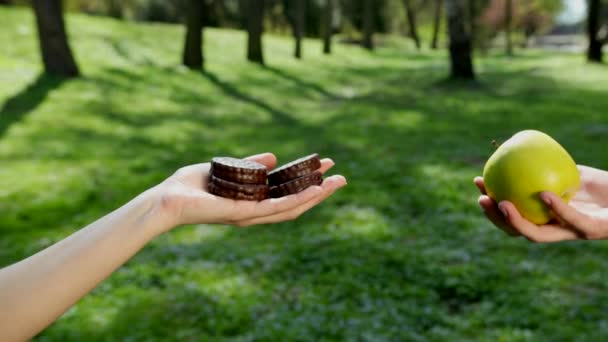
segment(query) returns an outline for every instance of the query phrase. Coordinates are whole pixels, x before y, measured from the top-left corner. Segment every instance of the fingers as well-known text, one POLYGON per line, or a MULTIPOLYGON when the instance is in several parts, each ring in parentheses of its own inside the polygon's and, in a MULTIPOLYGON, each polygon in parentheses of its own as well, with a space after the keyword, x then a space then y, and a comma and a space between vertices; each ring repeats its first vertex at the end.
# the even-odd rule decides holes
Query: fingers
MULTIPOLYGON (((553 224, 538 226, 530 222, 521 215, 513 204, 507 201, 503 201, 497 206, 495 202, 487 196, 484 181, 482 177, 474 177, 474 183, 482 194, 479 199, 479 204, 483 210, 487 218, 495 225, 510 235, 514 236, 523 235, 529 240, 535 242, 553 242, 578 239, 599 239, 603 237, 600 231, 598 231, 598 225, 595 219, 579 211, 565 202, 558 196, 550 192, 544 192, 540 194, 540 197, 547 205, 555 215, 559 224, 553 224)), ((582 174, 590 172, 588 167, 579 166, 579 170, 582 174)))
POLYGON ((279 198, 272 198, 260 202, 246 201, 233 201, 234 205, 233 208, 225 219, 230 222, 238 222, 271 215, 282 212, 288 211, 319 196, 323 193, 323 188, 318 186, 312 186, 299 193, 286 196, 279 198))
POLYGON ((559 197, 553 193, 549 192, 544 192, 540 194, 541 198, 558 218, 560 220, 566 223, 571 228, 579 232, 583 238, 590 239, 599 238, 598 234, 596 221, 592 218, 580 212, 566 203, 559 197))
MULTIPOLYGON (((286 210, 280 211, 275 213, 242 220, 236 222, 234 223, 240 226, 246 226, 279 222, 293 220, 297 218, 302 214, 323 201, 330 196, 336 191, 347 184, 346 180, 343 176, 337 175, 326 178, 321 186, 315 186, 308 189, 317 188, 321 190, 315 196, 304 202, 298 200, 297 204, 286 210)), ((294 202, 297 198, 286 199, 294 194, 283 198, 294 202)))
POLYGON ((485 195, 480 196, 478 201, 480 206, 484 212, 485 216, 497 227, 502 230, 506 233, 511 236, 519 236, 521 235, 518 231, 508 225, 502 213, 498 209, 496 203, 489 197, 485 195))
POLYGON ((321 160, 321 166, 319 170, 322 174, 324 174, 335 165, 334 161, 332 159, 328 158, 325 158, 321 160))
POLYGON ((498 228, 502 230, 507 234, 511 236, 520 236, 520 234, 507 223, 502 213, 498 209, 496 204, 486 193, 484 182, 483 178, 478 176, 474 178, 474 183, 478 188, 482 195, 479 197, 478 202, 484 213, 487 218, 498 228))
POLYGON ((498 206, 499 210, 503 213, 506 222, 520 234, 524 236, 530 241, 540 243, 546 243, 578 239, 579 235, 575 232, 569 229, 555 225, 546 225, 538 226, 529 221, 522 216, 521 215, 513 204, 507 201, 501 201, 498 206))
MULTIPOLYGON (((266 166, 270 170, 276 167, 277 159, 275 155, 271 153, 260 153, 262 154, 253 155, 246 158, 245 159, 254 161, 262 164, 266 166)), ((325 158, 321 160, 321 166, 319 171, 323 174, 335 165, 334 161, 329 158, 325 158)))
POLYGON ((487 194, 485 188, 485 186, 483 178, 478 176, 474 178, 474 182, 475 184, 483 195, 485 195, 487 194))
POLYGON ((275 155, 271 153, 260 153, 262 154, 253 155, 246 158, 245 159, 254 161, 264 165, 270 170, 274 168, 275 167, 277 163, 277 159, 275 155))

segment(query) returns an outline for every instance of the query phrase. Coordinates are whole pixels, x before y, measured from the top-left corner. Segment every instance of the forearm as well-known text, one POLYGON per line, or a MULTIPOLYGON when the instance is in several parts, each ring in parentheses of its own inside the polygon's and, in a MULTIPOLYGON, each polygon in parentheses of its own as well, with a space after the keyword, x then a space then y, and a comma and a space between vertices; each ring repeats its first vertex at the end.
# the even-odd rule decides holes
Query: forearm
POLYGON ((62 314, 71 306, 135 254, 148 242, 166 228, 167 220, 162 216, 153 191, 148 191, 135 198, 127 204, 52 246, 20 262, 0 270, 0 341, 25 340, 35 335, 62 314))

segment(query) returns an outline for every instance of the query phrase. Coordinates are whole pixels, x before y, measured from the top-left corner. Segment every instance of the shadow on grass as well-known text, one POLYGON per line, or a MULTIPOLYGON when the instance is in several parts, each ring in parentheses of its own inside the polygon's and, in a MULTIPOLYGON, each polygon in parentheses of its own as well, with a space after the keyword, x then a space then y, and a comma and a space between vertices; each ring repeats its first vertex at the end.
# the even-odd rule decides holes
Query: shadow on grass
POLYGON ((67 79, 58 76, 42 73, 35 80, 24 89, 7 100, 0 109, 0 137, 3 136, 7 129, 14 123, 21 120, 25 116, 38 107, 46 98, 49 92, 57 88, 67 79))
POLYGON ((201 74, 212 83, 226 94, 235 99, 255 106, 271 114, 276 123, 283 125, 291 125, 295 123, 294 119, 287 113, 273 107, 261 100, 247 94, 241 91, 235 86, 227 82, 223 81, 213 73, 209 71, 202 71, 201 74))
POLYGON ((285 71, 278 68, 271 66, 265 65, 260 67, 270 72, 275 75, 288 81, 293 83, 296 87, 304 89, 309 89, 314 91, 321 95, 333 100, 341 99, 341 97, 324 89, 324 88, 312 82, 303 80, 302 79, 292 75, 285 71))

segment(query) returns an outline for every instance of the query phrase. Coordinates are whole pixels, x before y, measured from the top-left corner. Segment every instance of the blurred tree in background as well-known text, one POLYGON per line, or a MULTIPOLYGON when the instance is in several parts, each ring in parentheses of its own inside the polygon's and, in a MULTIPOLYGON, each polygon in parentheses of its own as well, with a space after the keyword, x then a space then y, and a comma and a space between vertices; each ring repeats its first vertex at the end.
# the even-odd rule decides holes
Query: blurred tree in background
POLYGON ((364 0, 364 4, 362 16, 363 16, 363 47, 369 50, 373 50, 374 46, 373 40, 374 24, 373 5, 373 0, 364 0))
MULTIPOLYGON (((505 36, 510 36, 510 29, 518 31, 522 47, 528 46, 531 38, 535 36, 543 33, 550 28, 553 23, 553 19, 562 7, 562 2, 559 0, 532 0, 528 1, 516 0, 490 0, 483 6, 483 10, 479 19, 482 32, 480 38, 485 41, 485 45, 497 37, 499 33, 507 33, 504 28, 509 27, 509 33, 505 36)), ((509 37, 505 42, 513 43, 509 37)))
MULTIPOLYGON (((264 64, 261 34, 265 31, 282 34, 293 34, 295 41, 294 57, 302 58, 302 40, 307 37, 323 39, 323 53, 331 52, 331 36, 338 33, 338 39, 344 43, 355 43, 371 50, 377 45, 381 46, 386 38, 385 34, 406 35, 411 38, 416 48, 420 50, 424 39, 429 39, 431 49, 438 49, 443 36, 449 44, 453 75, 474 76, 472 69, 473 50, 477 48, 484 53, 496 46, 503 47, 507 55, 511 55, 515 45, 527 47, 535 36, 542 35, 554 26, 554 19, 563 6, 562 0, 435 0, 431 1, 413 0, 236 0, 123 0, 63 0, 66 11, 76 11, 94 15, 103 15, 125 20, 185 23, 186 31, 182 61, 186 66, 197 69, 204 67, 202 26, 243 29, 248 32, 247 57, 250 61, 264 64), (443 21, 449 24, 442 29, 443 21), (446 10, 449 3, 451 12, 446 10)), ((601 0, 589 0, 587 28, 589 40, 587 54, 589 61, 602 61, 601 49, 607 38, 606 30, 602 24, 608 16, 601 0)), ((38 23, 48 27, 41 32, 41 48, 43 55, 48 49, 49 38, 55 35, 60 43, 62 22, 44 20, 38 23)), ((65 43, 60 52, 52 53, 65 71, 70 61, 69 45, 64 37, 65 43)), ((1 4, 30 5, 26 0, 2 0, 1 4)), ((56 18, 56 15, 44 16, 38 11, 38 17, 42 19, 56 18)), ((69 74, 77 74, 75 64, 69 74)))
POLYGON ((403 0, 403 4, 406 12, 409 29, 409 35, 414 41, 417 48, 419 50, 421 45, 416 24, 416 10, 413 5, 414 5, 412 0, 403 0))
POLYGON ((601 23, 602 19, 602 0, 589 0, 588 10, 587 29, 588 40, 589 42, 587 53, 587 61, 593 62, 602 63, 603 59, 603 46, 608 38, 606 27, 601 23))
POLYGON ((432 49, 437 49, 438 47, 438 43, 440 27, 443 11, 443 0, 435 0, 434 9, 433 28, 433 32, 431 46, 432 49))
POLYGON ((264 12, 264 0, 246 0, 243 9, 247 16, 247 29, 248 33, 247 54, 247 60, 264 65, 264 61, 262 47, 262 40, 261 38, 263 30, 264 12))
POLYGON ((334 0, 325 0, 325 6, 323 10, 322 34, 323 36, 323 53, 327 54, 331 53, 331 38, 334 28, 333 24, 334 10, 334 6, 333 4, 334 0))
POLYGON ((301 47, 302 43, 302 39, 306 30, 306 24, 307 0, 283 0, 282 6, 285 18, 290 24, 295 41, 295 47, 294 56, 299 59, 302 57, 301 47))
POLYGON ((472 60, 472 41, 470 28, 465 23, 467 4, 467 0, 446 0, 446 9, 448 21, 449 45, 451 68, 451 78, 456 79, 475 79, 472 60))
POLYGON ((203 37, 202 33, 204 22, 204 11, 205 3, 200 0, 188 0, 189 5, 187 9, 186 32, 185 42, 183 54, 183 64, 188 67, 194 69, 202 69, 204 60, 202 46, 203 42, 203 37))
POLYGON ((36 22, 39 35, 39 44, 45 71, 49 73, 67 77, 74 77, 79 75, 79 71, 69 46, 63 16, 62 0, 33 0, 32 4, 36 18, 36 22))
POLYGON ((511 30, 513 13, 513 4, 514 6, 513 0, 505 0, 505 6, 504 13, 505 13, 504 17, 505 17, 504 23, 505 37, 506 53, 509 57, 513 55, 513 51, 511 34, 511 30))

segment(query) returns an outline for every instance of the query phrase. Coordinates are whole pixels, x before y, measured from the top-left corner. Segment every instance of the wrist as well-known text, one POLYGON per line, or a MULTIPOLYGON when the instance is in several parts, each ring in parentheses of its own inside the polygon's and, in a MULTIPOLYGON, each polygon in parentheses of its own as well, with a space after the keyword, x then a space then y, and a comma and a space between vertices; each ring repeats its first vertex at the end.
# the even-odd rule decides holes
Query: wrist
POLYGON ((148 189, 133 200, 139 208, 140 212, 139 219, 142 225, 152 234, 152 238, 163 234, 179 224, 178 221, 178 214, 172 207, 168 205, 167 195, 162 192, 161 185, 148 189))

